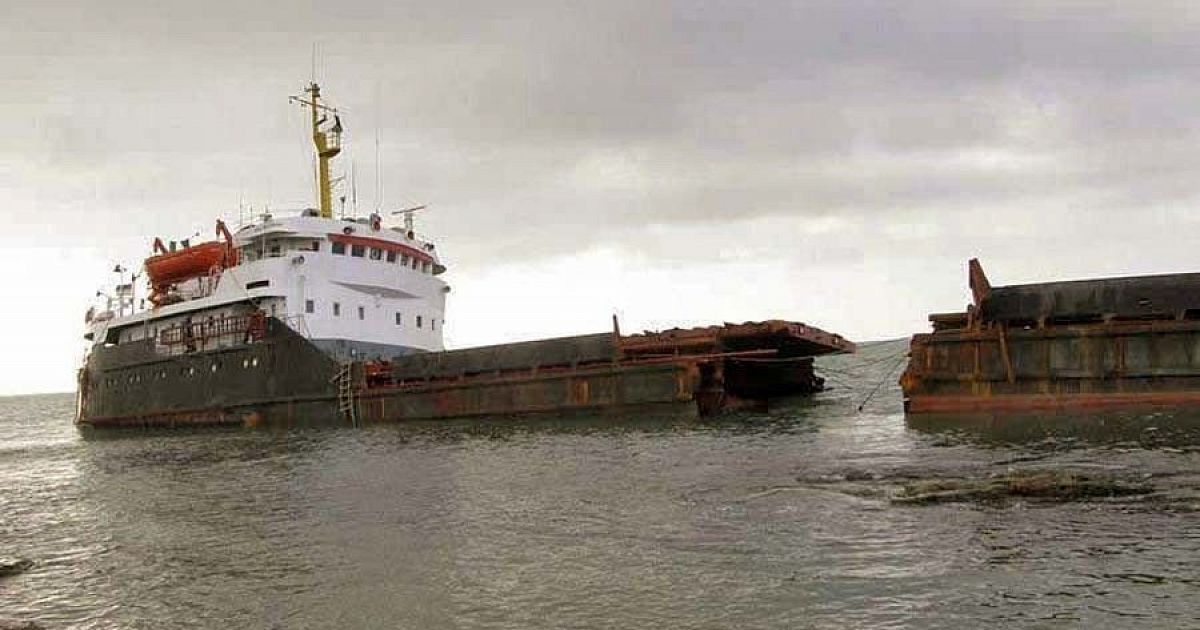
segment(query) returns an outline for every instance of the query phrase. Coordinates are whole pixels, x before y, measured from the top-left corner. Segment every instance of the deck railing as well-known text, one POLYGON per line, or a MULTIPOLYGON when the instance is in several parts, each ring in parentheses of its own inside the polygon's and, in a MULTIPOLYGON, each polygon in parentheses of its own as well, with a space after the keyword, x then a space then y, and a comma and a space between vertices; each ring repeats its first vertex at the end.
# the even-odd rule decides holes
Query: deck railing
POLYGON ((159 334, 159 344, 171 348, 184 347, 188 352, 203 348, 210 342, 216 340, 237 341, 239 337, 242 344, 260 340, 266 335, 266 315, 261 311, 255 311, 250 313, 207 318, 187 322, 161 330, 159 334))

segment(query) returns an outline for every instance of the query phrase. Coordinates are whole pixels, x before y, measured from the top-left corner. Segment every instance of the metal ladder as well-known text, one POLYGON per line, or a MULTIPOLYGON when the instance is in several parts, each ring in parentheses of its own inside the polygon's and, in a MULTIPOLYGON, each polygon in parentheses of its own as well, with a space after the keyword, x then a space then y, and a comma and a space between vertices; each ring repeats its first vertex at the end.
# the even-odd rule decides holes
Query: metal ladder
POLYGON ((353 426, 358 427, 353 377, 353 362, 346 362, 341 364, 338 372, 334 378, 336 382, 338 391, 338 409, 341 416, 349 419, 353 426))

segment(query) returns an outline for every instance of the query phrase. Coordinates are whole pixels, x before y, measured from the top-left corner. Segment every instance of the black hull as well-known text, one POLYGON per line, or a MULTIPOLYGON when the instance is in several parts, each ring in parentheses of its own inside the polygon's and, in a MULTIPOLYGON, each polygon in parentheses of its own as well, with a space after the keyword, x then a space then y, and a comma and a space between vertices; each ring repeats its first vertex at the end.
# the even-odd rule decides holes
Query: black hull
POLYGON ((235 347, 171 356, 156 353, 153 341, 147 340, 121 345, 95 348, 79 374, 79 399, 77 424, 89 426, 174 426, 223 424, 292 423, 300 419, 338 419, 335 379, 339 364, 277 319, 270 318, 263 339, 235 347))

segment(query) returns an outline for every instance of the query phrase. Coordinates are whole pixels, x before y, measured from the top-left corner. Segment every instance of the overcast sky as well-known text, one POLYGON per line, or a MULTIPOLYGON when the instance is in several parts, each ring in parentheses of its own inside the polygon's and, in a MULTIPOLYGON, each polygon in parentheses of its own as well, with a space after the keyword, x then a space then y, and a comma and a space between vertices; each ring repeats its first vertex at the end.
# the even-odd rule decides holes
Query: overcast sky
POLYGON ((615 311, 627 330, 774 318, 802 320, 860 341, 925 331, 927 313, 961 309, 968 299, 965 260, 979 255, 994 284, 1197 269, 1195 203, 1200 185, 1200 5, 1195 3, 915 2, 477 2, 345 1, 302 7, 290 2, 6 1, 0 21, 0 193, 3 314, 0 393, 70 390, 80 353, 83 312, 115 262, 138 263, 155 235, 179 239, 210 228, 215 217, 237 220, 238 206, 296 208, 313 205, 310 150, 302 111, 287 104, 311 76, 313 43, 320 51, 316 74, 331 102, 344 109, 348 148, 337 167, 357 172, 359 209, 430 204, 417 228, 438 242, 451 286, 446 339, 454 347, 607 329, 615 311))

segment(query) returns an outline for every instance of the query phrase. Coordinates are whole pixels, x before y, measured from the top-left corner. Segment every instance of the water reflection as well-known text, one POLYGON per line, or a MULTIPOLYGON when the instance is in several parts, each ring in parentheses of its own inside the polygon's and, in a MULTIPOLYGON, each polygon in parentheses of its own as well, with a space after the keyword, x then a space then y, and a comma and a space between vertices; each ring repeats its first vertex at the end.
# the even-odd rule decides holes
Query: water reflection
POLYGON ((1002 414, 985 413, 965 414, 924 414, 907 416, 905 420, 909 428, 922 433, 945 436, 952 439, 970 439, 981 445, 1053 445, 1057 448, 1081 448, 1111 446, 1126 446, 1142 448, 1193 448, 1200 443, 1200 412, 1184 410, 1154 411, 1123 411, 1002 414))

